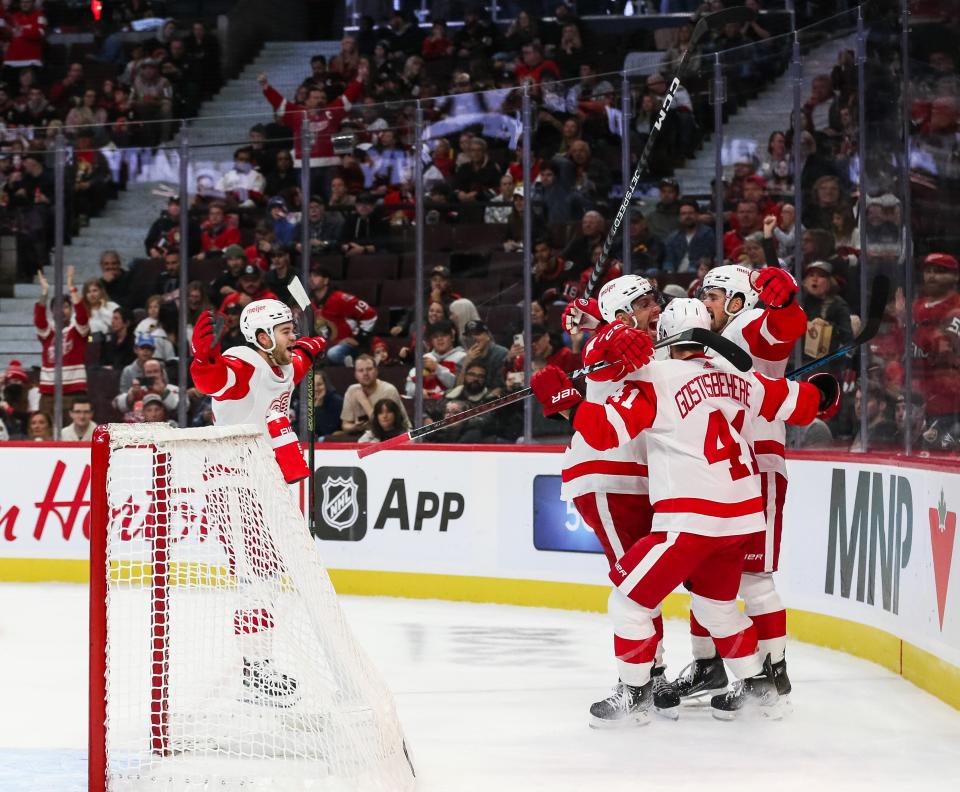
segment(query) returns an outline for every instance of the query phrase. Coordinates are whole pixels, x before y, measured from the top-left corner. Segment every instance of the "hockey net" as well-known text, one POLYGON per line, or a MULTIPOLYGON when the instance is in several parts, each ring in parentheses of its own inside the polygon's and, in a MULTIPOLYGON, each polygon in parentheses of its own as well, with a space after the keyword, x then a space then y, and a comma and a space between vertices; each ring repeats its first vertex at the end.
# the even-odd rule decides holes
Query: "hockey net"
POLYGON ((272 454, 255 426, 178 430, 152 423, 103 427, 94 439, 91 542, 90 789, 366 790, 412 790, 414 776, 390 693, 350 632, 326 571, 289 487, 284 483, 272 454))

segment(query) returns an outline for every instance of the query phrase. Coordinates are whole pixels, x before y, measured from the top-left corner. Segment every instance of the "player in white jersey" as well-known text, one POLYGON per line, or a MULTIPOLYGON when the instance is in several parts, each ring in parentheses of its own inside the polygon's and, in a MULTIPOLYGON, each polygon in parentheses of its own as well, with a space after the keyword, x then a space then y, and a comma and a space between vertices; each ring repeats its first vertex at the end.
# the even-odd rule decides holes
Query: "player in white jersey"
MULTIPOLYGON (((210 313, 203 313, 195 325, 192 340, 193 361, 190 368, 194 383, 201 392, 211 396, 215 423, 222 425, 253 424, 260 427, 268 444, 272 447, 285 480, 290 484, 310 475, 288 415, 293 387, 310 372, 314 359, 325 350, 323 338, 297 338, 290 309, 283 303, 273 299, 250 302, 241 313, 240 328, 249 345, 221 353, 210 313)), ((218 524, 218 536, 227 551, 230 570, 240 582, 244 604, 234 612, 233 625, 243 656, 243 696, 249 700, 276 706, 288 706, 297 698, 297 680, 274 669, 271 662, 274 615, 264 604, 268 597, 257 592, 259 587, 284 572, 282 561, 259 524, 263 515, 251 490, 235 488, 231 497, 242 500, 243 524, 218 524), (227 542, 226 536, 239 537, 227 542)), ((219 495, 213 491, 209 499, 214 516, 231 513, 231 509, 216 510, 219 495)), ((230 475, 231 470, 216 471, 221 477, 230 475)))
MULTIPOLYGON (((597 344, 614 348, 608 358, 620 357, 627 366, 640 369, 603 405, 584 402, 570 385, 557 377, 554 393, 540 387, 534 390, 546 413, 572 413, 575 428, 597 449, 615 448, 644 434, 650 471, 650 498, 654 513, 651 533, 632 546, 609 574, 617 589, 610 601, 632 625, 638 654, 628 670, 620 663, 621 679, 613 695, 590 710, 596 721, 607 724, 644 723, 652 701, 652 682, 649 677, 655 650, 654 612, 665 596, 686 580, 692 586, 691 609, 710 632, 720 653, 740 681, 729 694, 715 696, 711 703, 716 717, 732 717, 747 704, 755 704, 770 717, 778 716, 778 696, 769 659, 761 659, 755 628, 734 604, 750 535, 766 530, 758 467, 752 448, 752 428, 760 417, 804 424, 812 421, 823 404, 836 401, 840 388, 831 377, 821 386, 740 373, 719 359, 707 358, 702 347, 687 345, 671 347, 670 360, 649 362, 649 356, 633 356, 630 347, 617 338, 637 332, 625 327, 600 335, 597 344)), ((691 327, 708 327, 711 318, 699 300, 674 300, 660 317, 659 333, 663 338, 691 327)))
MULTIPOLYGON (((783 377, 795 343, 806 332, 806 317, 796 298, 797 284, 788 272, 774 267, 756 271, 740 265, 725 265, 710 270, 705 277, 698 295, 710 313, 712 330, 728 338, 750 353, 756 371, 768 377, 783 377), (765 308, 757 308, 758 299, 763 301, 765 308)), ((760 469, 767 527, 764 533, 756 535, 747 551, 740 593, 747 613, 756 628, 762 655, 770 654, 780 695, 787 695, 791 692, 784 654, 786 641, 786 612, 774 586, 772 574, 777 569, 787 482, 784 452, 785 430, 783 421, 758 422, 755 428, 754 449, 760 469)), ((726 688, 726 674, 707 631, 691 613, 691 631, 694 662, 684 670, 674 684, 682 698, 696 698, 726 688)))
MULTIPOLYGON (((648 493, 646 456, 642 437, 619 448, 601 452, 589 445, 580 433, 575 432, 563 457, 561 497, 573 503, 584 522, 596 535, 611 568, 630 546, 649 533, 652 516, 648 493)), ((660 305, 656 292, 647 278, 626 274, 603 285, 597 300, 577 299, 570 303, 563 315, 563 326, 570 332, 593 330, 597 332, 584 349, 588 356, 604 328, 617 322, 644 331, 651 340, 655 337, 660 305)), ((653 617, 658 641, 654 677, 654 698, 657 711, 671 719, 678 715, 679 697, 666 681, 662 659, 662 618, 659 613, 653 617)), ((585 400, 601 405, 619 388, 624 377, 633 374, 622 367, 610 366, 587 379, 585 400)), ((629 663, 634 656, 635 642, 623 633, 623 626, 614 621, 614 651, 618 661, 629 663)))

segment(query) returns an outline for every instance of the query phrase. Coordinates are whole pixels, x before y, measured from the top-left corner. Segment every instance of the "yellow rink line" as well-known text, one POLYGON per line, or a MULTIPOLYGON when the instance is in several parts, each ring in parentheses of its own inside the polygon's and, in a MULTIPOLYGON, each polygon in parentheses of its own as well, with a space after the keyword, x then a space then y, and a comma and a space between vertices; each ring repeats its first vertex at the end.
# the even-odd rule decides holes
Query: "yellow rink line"
MULTIPOLYGON (((609 591, 607 586, 558 582, 438 574, 331 569, 330 576, 337 591, 342 594, 449 600, 605 612, 609 591)), ((879 664, 960 710, 960 668, 882 630, 838 617, 788 608, 789 636, 803 642, 838 650, 879 664)), ((0 581, 11 582, 55 581, 83 583, 89 580, 87 561, 61 559, 0 559, 0 581)), ((665 599, 662 610, 665 618, 689 618, 689 595, 674 592, 665 599)), ((173 573, 180 582, 205 579, 203 573, 182 571, 173 573)), ((149 575, 149 564, 137 572, 149 575)), ((130 579, 130 574, 118 573, 120 579, 130 579)))

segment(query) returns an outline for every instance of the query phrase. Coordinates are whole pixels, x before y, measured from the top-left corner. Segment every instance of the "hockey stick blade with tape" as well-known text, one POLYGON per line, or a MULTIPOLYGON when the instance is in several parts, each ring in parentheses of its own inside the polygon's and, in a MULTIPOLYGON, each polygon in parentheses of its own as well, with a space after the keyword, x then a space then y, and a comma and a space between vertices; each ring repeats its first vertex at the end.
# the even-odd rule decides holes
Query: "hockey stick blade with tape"
POLYGON ((675 101, 675 95, 681 84, 681 77, 686 67, 690 52, 695 49, 700 39, 709 30, 717 30, 730 23, 742 24, 754 20, 757 12, 744 6, 738 6, 721 10, 704 16, 697 22, 687 47, 681 55, 674 74, 667 84, 668 89, 660 108, 657 118, 651 126, 650 132, 629 185, 625 189, 623 198, 602 246, 601 253, 594 265, 583 296, 588 298, 594 295, 602 279, 609 268, 608 259, 609 254, 642 174, 646 169, 647 163, 667 115, 675 101))
MULTIPOLYGON (((363 446, 357 450, 358 456, 362 458, 381 451, 399 447, 432 433, 478 416, 492 412, 510 404, 526 399, 534 393, 531 387, 526 387, 490 402, 481 404, 431 424, 411 430, 388 440, 363 446)), ((691 344, 710 348, 740 371, 746 372, 752 368, 752 359, 748 353, 733 342, 714 332, 701 328, 691 328, 662 340, 653 346, 657 349, 678 344, 691 344)), ((573 371, 569 376, 572 380, 592 373, 614 364, 607 362, 602 362, 573 371)))
POLYGON ((831 353, 801 366, 785 375, 789 379, 796 379, 854 351, 860 346, 872 340, 879 330, 886 308, 890 293, 891 283, 887 275, 876 275, 873 283, 867 317, 861 331, 850 343, 843 346, 831 353))

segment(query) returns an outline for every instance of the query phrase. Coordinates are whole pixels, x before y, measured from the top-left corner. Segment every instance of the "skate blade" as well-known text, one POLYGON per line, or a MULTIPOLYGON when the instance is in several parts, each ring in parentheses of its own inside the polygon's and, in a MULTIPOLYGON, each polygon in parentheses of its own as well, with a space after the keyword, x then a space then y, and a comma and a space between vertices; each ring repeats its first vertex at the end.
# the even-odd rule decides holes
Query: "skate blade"
POLYGON ((745 705, 741 710, 723 710, 712 707, 712 714, 715 719, 723 721, 744 720, 781 720, 785 714, 781 701, 767 705, 745 705))
POLYGON ((709 706, 712 698, 717 695, 722 695, 729 691, 727 688, 719 688, 706 690, 690 695, 681 698, 681 705, 697 707, 709 706))
POLYGON ((268 696, 252 691, 243 690, 236 700, 246 703, 262 706, 273 709, 287 709, 293 707, 300 701, 300 696, 298 692, 285 697, 268 696))
POLYGON ((666 719, 675 721, 679 719, 680 711, 679 705, 674 707, 668 707, 662 708, 654 707, 656 714, 666 719))
POLYGON ((649 724, 650 720, 649 713, 645 712, 633 714, 627 717, 614 720, 607 720, 591 715, 588 725, 591 728, 599 730, 611 730, 641 727, 649 724))

